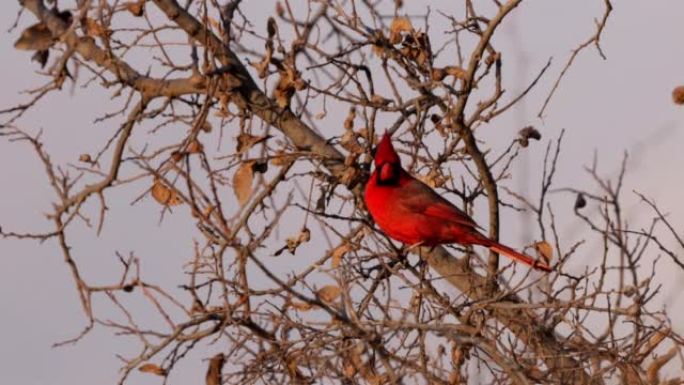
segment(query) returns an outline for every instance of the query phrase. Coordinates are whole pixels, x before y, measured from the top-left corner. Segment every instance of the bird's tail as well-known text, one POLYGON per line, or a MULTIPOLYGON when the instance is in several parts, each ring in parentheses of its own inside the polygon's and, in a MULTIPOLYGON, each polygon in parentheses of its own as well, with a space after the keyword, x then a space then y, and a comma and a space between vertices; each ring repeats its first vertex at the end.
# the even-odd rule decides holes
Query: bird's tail
POLYGON ((544 261, 535 259, 527 255, 518 252, 511 248, 496 242, 490 240, 491 244, 486 245, 489 249, 495 252, 506 256, 518 262, 525 264, 534 268, 540 270, 547 272, 552 271, 551 267, 544 261))

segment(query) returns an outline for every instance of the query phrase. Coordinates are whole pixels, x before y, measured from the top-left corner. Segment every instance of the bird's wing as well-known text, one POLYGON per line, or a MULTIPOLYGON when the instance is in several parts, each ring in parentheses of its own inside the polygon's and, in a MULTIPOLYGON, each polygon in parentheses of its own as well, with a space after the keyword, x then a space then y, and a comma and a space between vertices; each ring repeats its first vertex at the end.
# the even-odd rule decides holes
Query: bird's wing
POLYGON ((403 206, 409 211, 425 215, 438 221, 469 227, 475 229, 480 227, 463 211, 442 197, 428 186, 418 180, 414 180, 401 187, 403 198, 398 203, 403 206))

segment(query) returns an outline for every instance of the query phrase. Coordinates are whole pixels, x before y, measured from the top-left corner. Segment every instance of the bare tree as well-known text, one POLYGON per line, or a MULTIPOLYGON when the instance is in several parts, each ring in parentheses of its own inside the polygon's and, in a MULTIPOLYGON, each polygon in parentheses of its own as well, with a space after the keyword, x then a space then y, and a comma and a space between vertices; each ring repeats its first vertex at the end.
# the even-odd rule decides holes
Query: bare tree
POLYGON ((481 2, 455 1, 453 14, 431 12, 411 17, 402 14, 402 1, 279 1, 271 17, 266 11, 258 22, 241 11, 241 0, 77 1, 69 6, 55 0, 20 0, 20 22, 38 20, 22 32, 15 47, 34 51, 46 84, 29 92, 29 98, 3 111, 3 137, 31 147, 42 163, 56 197, 49 219, 54 227, 48 233, 19 233, 5 223, 2 236, 39 241, 55 238, 73 279, 88 324, 80 334, 60 344, 76 343, 94 328, 110 329, 113 336, 134 337, 140 353, 123 358, 122 384, 134 369, 168 378, 191 350, 220 342, 225 352, 210 359, 205 383, 430 383, 679 384, 681 379, 662 377, 661 368, 681 357, 682 338, 671 330, 666 312, 648 305, 659 293, 654 275, 656 260, 684 268, 684 264, 661 238, 672 235, 684 247, 684 242, 655 203, 642 194, 644 207, 653 212, 653 221, 644 225, 627 223, 621 207, 626 162, 615 179, 600 178, 596 162, 586 170, 596 183, 594 192, 553 185, 563 137, 548 141, 544 165, 535 170, 540 188, 529 198, 506 186, 518 155, 542 135, 533 127, 505 128, 510 145, 498 150, 476 137, 537 87, 549 94, 538 116, 542 115, 577 55, 595 46, 601 56, 600 38, 613 9, 608 0, 590 36, 575 49, 555 80, 544 80, 550 61, 519 95, 506 94, 505 53, 497 48, 492 37, 523 0, 481 2), (489 236, 497 239, 501 209, 527 210, 537 217, 536 253, 551 260, 556 270, 547 276, 502 262, 495 253, 481 257, 472 249, 455 246, 409 249, 389 240, 369 220, 361 195, 377 134, 391 130, 411 172, 471 213, 477 201, 487 202, 489 236), (139 190, 133 202, 154 198, 163 220, 187 207, 198 232, 186 235, 195 252, 187 257, 185 280, 176 287, 158 286, 153 272, 140 272, 138 256, 110 252, 121 264, 120 278, 102 283, 83 274, 78 256, 79 239, 70 233, 75 224, 87 224, 95 235, 105 231, 110 201, 130 198, 131 185, 139 190), (53 162, 38 133, 21 125, 24 115, 39 113, 43 99, 68 87, 75 93, 104 88, 112 95, 110 111, 95 123, 117 122, 117 128, 96 154, 81 153, 78 164, 53 162), (557 231, 552 196, 576 195, 575 213, 586 225, 582 240, 570 245, 557 231), (581 253, 597 253, 584 244, 594 238, 604 246, 580 276, 566 272, 566 261, 581 253), (118 319, 103 317, 92 306, 98 297, 121 315, 118 319), (140 295, 151 305, 142 312, 132 312, 125 298, 140 295), (431 35, 430 22, 450 25, 446 38, 431 35), (349 111, 344 122, 330 121, 329 112, 349 111), (148 326, 153 313, 165 320, 164 326, 148 326), (272 266, 275 258, 288 264, 287 269, 272 266))

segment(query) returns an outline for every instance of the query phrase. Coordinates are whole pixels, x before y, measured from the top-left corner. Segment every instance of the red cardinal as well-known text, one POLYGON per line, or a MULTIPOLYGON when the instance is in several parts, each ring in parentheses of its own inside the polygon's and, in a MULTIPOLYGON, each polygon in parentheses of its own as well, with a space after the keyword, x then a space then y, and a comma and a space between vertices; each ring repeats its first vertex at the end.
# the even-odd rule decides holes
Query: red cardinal
POLYGON ((477 224, 464 212, 439 195, 425 184, 413 177, 402 168, 400 159, 393 147, 389 133, 385 133, 377 148, 374 158, 375 168, 365 188, 365 201, 371 215, 379 227, 388 235, 397 240, 410 245, 419 244, 427 246, 454 243, 465 245, 481 245, 515 260, 544 271, 552 271, 548 265, 512 249, 488 238, 477 230, 477 224))

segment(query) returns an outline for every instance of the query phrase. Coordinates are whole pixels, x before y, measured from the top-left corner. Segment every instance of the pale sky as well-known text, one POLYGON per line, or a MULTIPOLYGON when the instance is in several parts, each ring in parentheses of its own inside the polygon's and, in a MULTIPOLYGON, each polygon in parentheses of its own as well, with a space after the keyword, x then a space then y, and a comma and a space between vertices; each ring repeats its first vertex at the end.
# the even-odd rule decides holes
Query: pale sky
MULTIPOLYGON (((638 227, 648 225, 650 216, 631 191, 636 190, 656 200, 679 230, 684 224, 684 205, 680 202, 684 176, 680 168, 684 161, 684 108, 673 105, 670 93, 675 86, 684 84, 684 52, 679 41, 684 34, 684 2, 676 0, 661 1, 617 0, 601 42, 608 60, 603 61, 592 47, 580 54, 541 121, 536 116, 551 85, 574 47, 594 33, 594 20, 603 14, 603 1, 526 0, 501 27, 495 42, 503 48, 506 71, 519 77, 513 87, 524 88, 553 55, 553 64, 540 86, 515 110, 482 131, 480 138, 504 145, 517 129, 532 124, 542 132, 544 143, 533 143, 518 164, 528 166, 529 194, 536 192, 546 141, 557 137, 561 129, 566 130, 555 186, 587 188, 593 185, 583 166, 590 164, 595 151, 599 155, 599 168, 605 176, 615 175, 625 150, 631 153, 624 192, 628 218, 638 227)), ((40 245, 30 241, 0 240, 0 307, 3 315, 0 330, 0 384, 61 384, 114 383, 118 378, 120 363, 114 353, 134 354, 125 339, 112 337, 109 331, 98 329, 76 345, 53 349, 51 344, 76 335, 85 324, 76 292, 60 251, 52 240, 40 245)), ((182 235, 196 231, 187 216, 171 215, 159 226, 158 210, 148 201, 136 206, 129 205, 144 188, 136 186, 129 196, 108 201, 110 208, 106 230, 98 240, 89 229, 76 227, 70 234, 85 276, 94 281, 112 277, 111 272, 118 268, 113 251, 141 256, 143 268, 154 272, 159 284, 173 285, 182 279, 182 267, 191 251, 189 242, 182 235)), ((79 154, 92 151, 109 135, 116 121, 94 126, 92 121, 108 108, 109 94, 76 91, 72 96, 66 86, 62 93, 52 95, 17 124, 33 133, 43 130, 43 140, 56 162, 76 163, 79 154)), ((3 229, 22 232, 50 230, 52 224, 44 218, 55 198, 46 181, 43 168, 26 144, 10 143, 0 136, 0 187, 0 225, 3 229)), ((7 34, 19 8, 15 0, 0 2, 0 46, 4 70, 0 71, 0 110, 27 99, 20 91, 40 85, 42 80, 34 74, 38 66, 30 61, 30 53, 13 50, 13 44, 22 29, 36 21, 27 12, 21 19, 19 29, 7 34)), ((663 284, 661 301, 670 301, 670 315, 680 326, 684 320, 682 291, 683 271, 663 259, 657 277, 663 284)), ((222 349, 214 347, 198 349, 178 367, 169 384, 186 384, 203 382, 206 363, 197 364, 222 349)), ((562 232, 568 236, 567 246, 581 235, 572 214, 573 196, 561 195, 554 198, 562 232)), ((264 25, 274 2, 246 0, 241 8, 257 26, 264 25)), ((408 1, 404 11, 410 15, 424 10, 426 5, 447 11, 454 0, 428 2, 408 1)), ((513 244, 529 242, 529 230, 511 225, 501 237, 513 244)), ((159 384, 160 378, 134 373, 129 384, 159 384)), ((584 252, 573 263, 578 269, 596 263, 591 252, 584 252)), ((431 30, 445 29, 436 15, 431 23, 431 30)), ((341 121, 346 111, 330 115, 329 119, 341 121)), ((105 315, 110 305, 95 302, 105 315)), ((504 225, 513 221, 511 213, 504 213, 504 225)))

